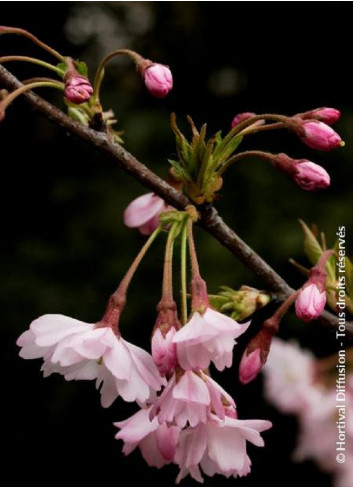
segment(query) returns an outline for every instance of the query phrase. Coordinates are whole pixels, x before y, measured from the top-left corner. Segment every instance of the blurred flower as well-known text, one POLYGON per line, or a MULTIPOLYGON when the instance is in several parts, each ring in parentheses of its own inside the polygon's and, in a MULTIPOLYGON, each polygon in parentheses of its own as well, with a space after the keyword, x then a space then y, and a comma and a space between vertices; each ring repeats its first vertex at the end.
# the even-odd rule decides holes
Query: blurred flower
POLYGON ((305 119, 315 119, 320 121, 326 124, 331 125, 338 121, 341 115, 341 113, 338 109, 332 108, 323 107, 309 111, 304 113, 299 116, 305 119))
POLYGON ((146 235, 152 234, 159 224, 159 215, 164 212, 173 208, 167 205, 163 199, 153 193, 147 193, 133 200, 124 211, 124 224, 128 227, 134 228, 138 227, 141 234, 146 235))
POLYGON ((238 125, 242 122, 256 115, 255 113, 250 112, 246 112, 244 113, 240 113, 235 116, 232 121, 231 126, 232 128, 238 125))
POLYGON ((327 188, 330 184, 330 176, 323 167, 312 162, 305 160, 302 160, 293 166, 293 176, 296 182, 302 189, 311 191, 321 189, 327 188))

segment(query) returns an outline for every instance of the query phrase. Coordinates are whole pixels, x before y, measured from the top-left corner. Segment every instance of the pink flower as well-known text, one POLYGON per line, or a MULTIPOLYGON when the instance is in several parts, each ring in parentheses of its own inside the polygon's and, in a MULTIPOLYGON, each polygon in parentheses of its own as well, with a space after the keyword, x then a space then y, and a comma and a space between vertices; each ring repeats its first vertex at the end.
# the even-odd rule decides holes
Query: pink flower
POLYGON ((199 369, 204 369, 208 367, 211 361, 215 364, 216 368, 221 371, 232 365, 232 353, 236 338, 242 334, 248 327, 250 322, 240 324, 228 317, 208 307, 203 315, 198 312, 194 312, 188 323, 175 334, 173 341, 177 346, 177 350, 178 360, 181 367, 186 370, 199 369))
POLYGON ((241 360, 239 368, 239 376, 241 384, 246 384, 250 382, 255 379, 261 370, 263 365, 261 358, 261 352, 260 348, 257 348, 249 353, 248 354, 247 349, 244 353, 241 360))
POLYGON ((179 465, 180 471, 176 483, 189 474, 199 482, 203 482, 200 467, 207 476, 219 474, 229 477, 246 476, 250 471, 251 463, 246 451, 246 440, 258 446, 263 446, 264 442, 259 432, 269 429, 272 425, 269 421, 259 420, 240 420, 228 417, 221 421, 211 413, 206 423, 184 429, 181 433, 175 456, 175 462, 179 465))
POLYGON ((142 409, 126 420, 119 422, 113 424, 121 430, 114 438, 124 440, 123 454, 128 455, 138 446, 143 457, 149 465, 159 468, 173 461, 179 436, 181 430, 176 426, 169 426, 165 423, 160 424, 157 418, 150 420, 150 415, 151 407, 142 409))
POLYGON ((304 120, 300 126, 300 130, 299 135, 303 142, 308 146, 315 149, 324 151, 328 151, 333 149, 341 145, 342 141, 341 137, 334 131, 331 127, 324 123, 316 120, 304 120))
POLYGON ((161 375, 164 376, 173 372, 174 372, 178 364, 176 349, 176 345, 172 341, 176 331, 173 326, 165 335, 162 332, 158 327, 153 334, 151 342, 152 357, 161 375))
POLYGON ((65 79, 65 96, 67 100, 75 104, 81 104, 88 101, 93 92, 93 89, 88 79, 81 75, 76 74, 65 79))
POLYGON ((296 343, 292 342, 286 342, 277 338, 273 338, 271 347, 267 362, 263 369, 265 384, 265 395, 267 399, 283 413, 292 414, 298 414, 307 409, 308 405, 316 399, 318 391, 314 384, 315 380, 316 364, 314 356, 307 350, 300 349, 296 343))
POLYGON ((311 191, 314 190, 326 188, 330 185, 330 177, 326 170, 320 166, 312 162, 305 160, 299 160, 292 168, 292 173, 294 178, 296 182, 302 189, 311 191))
POLYGON ((321 291, 315 283, 309 283, 303 287, 296 300, 295 305, 295 310, 297 317, 305 322, 309 322, 319 317, 324 309, 326 302, 326 290, 321 291))
POLYGON ((170 70, 167 66, 160 64, 154 63, 144 71, 144 80, 147 88, 151 94, 157 98, 162 98, 166 96, 171 90, 173 86, 173 79, 172 74, 170 70))
POLYGON ((44 361, 42 368, 45 377, 55 372, 64 375, 66 380, 97 379, 96 384, 97 389, 101 386, 101 402, 103 407, 108 407, 119 395, 126 401, 136 401, 141 404, 152 397, 161 387, 166 382, 159 374, 151 356, 142 349, 116 336, 110 327, 101 327, 95 328, 95 324, 88 324, 66 316, 49 314, 41 317, 32 322, 30 329, 20 336, 16 344, 21 347, 20 356, 26 359, 43 357, 44 361))
POLYGON ((234 401, 224 389, 207 375, 201 372, 196 373, 192 371, 181 372, 179 371, 172 376, 162 393, 155 402, 150 416, 156 416, 160 423, 174 424, 182 428, 188 424, 191 426, 195 426, 200 423, 205 423, 210 412, 214 412, 220 419, 224 419, 226 415, 236 417, 236 410, 234 401))
POLYGON ((125 210, 124 215, 124 224, 128 227, 135 228, 135 227, 139 228, 140 233, 144 235, 149 235, 159 226, 159 216, 161 213, 171 209, 171 207, 167 205, 163 199, 153 193, 146 193, 131 202, 125 210))

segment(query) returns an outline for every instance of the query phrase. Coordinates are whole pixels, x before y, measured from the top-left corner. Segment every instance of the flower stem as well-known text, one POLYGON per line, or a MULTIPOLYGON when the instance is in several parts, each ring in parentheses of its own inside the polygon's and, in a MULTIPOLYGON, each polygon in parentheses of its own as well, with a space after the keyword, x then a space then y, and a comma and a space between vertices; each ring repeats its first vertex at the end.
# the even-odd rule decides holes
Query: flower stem
POLYGON ((120 55, 127 55, 135 62, 137 66, 142 65, 146 60, 141 56, 135 52, 131 50, 127 49, 119 49, 110 53, 106 56, 103 59, 100 63, 96 71, 93 86, 94 89, 93 94, 93 99, 96 103, 99 102, 99 98, 100 88, 104 77, 105 69, 105 65, 114 57, 120 55))
POLYGON ((7 97, 0 102, 0 121, 4 114, 6 109, 11 102, 15 99, 22 94, 35 88, 42 87, 49 87, 58 89, 63 90, 63 84, 60 82, 54 80, 52 81, 38 81, 31 83, 26 84, 10 93, 7 97))
POLYGON ((262 115, 257 115, 250 117, 234 127, 231 131, 233 135, 240 134, 245 129, 257 122, 261 120, 268 120, 277 123, 279 122, 284 124, 286 126, 291 125, 292 118, 286 116, 275 114, 260 114, 262 115))
POLYGON ((118 288, 113 295, 113 296, 117 295, 121 296, 122 295, 126 296, 126 293, 129 286, 132 278, 141 262, 146 253, 158 235, 161 231, 161 226, 159 226, 151 235, 145 243, 131 265, 121 282, 118 288))
POLYGON ((179 223, 174 223, 171 227, 169 231, 166 246, 164 264, 163 278, 163 282, 162 301, 169 302, 173 302, 173 283, 172 276, 173 266, 172 268, 173 259, 174 243, 177 232, 177 228, 179 227, 179 223))
POLYGON ((4 26, 0 26, 0 35, 5 34, 11 34, 22 35, 28 38, 40 47, 47 51, 55 57, 61 61, 65 60, 64 56, 63 56, 58 52, 45 43, 41 41, 36 37, 32 34, 24 29, 4 26))
POLYGON ((189 218, 187 224, 188 241, 190 258, 192 269, 192 271, 193 279, 197 278, 201 278, 200 275, 199 265, 198 263, 195 245, 193 234, 193 222, 191 218, 189 218))
POLYGON ((291 306, 295 301, 301 290, 299 289, 289 296, 274 313, 273 316, 266 320, 263 325, 265 329, 266 328, 272 330, 274 335, 278 331, 280 323, 283 317, 288 311, 291 306))
POLYGON ((60 76, 64 76, 64 71, 56 66, 36 58, 24 56, 19 56, 15 55, 17 56, 6 56, 0 57, 0 62, 1 64, 7 62, 19 61, 32 63, 46 68, 51 70, 55 72, 60 76))
POLYGON ((181 238, 181 317, 182 325, 186 324, 188 315, 187 312, 187 273, 186 266, 187 244, 187 234, 188 230, 187 228, 187 224, 184 223, 181 238))
POLYGON ((232 164, 238 161, 248 157, 253 158, 257 158, 264 159, 272 163, 275 157, 273 154, 261 151, 246 151, 237 154, 227 160, 221 165, 219 169, 217 169, 217 173, 219 176, 223 174, 232 164))

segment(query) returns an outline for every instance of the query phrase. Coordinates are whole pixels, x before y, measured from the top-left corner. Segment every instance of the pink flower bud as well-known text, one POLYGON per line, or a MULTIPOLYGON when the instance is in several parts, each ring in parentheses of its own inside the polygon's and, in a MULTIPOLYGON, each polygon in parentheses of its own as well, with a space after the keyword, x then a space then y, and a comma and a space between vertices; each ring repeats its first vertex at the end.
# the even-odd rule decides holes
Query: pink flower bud
POLYGON ((247 384, 256 378, 262 368, 263 364, 261 360, 261 352, 260 348, 256 348, 256 349, 250 352, 250 353, 246 350, 243 355, 240 363, 239 370, 239 379, 242 384, 247 384))
POLYGON ((330 176, 323 167, 312 162, 305 160, 299 160, 292 168, 292 174, 294 179, 299 186, 304 190, 310 191, 327 188, 330 184, 330 176))
POLYGON ((169 93, 173 86, 173 81, 172 74, 170 70, 167 66, 160 64, 155 63, 148 67, 144 72, 144 80, 147 88, 151 94, 157 98, 163 98, 169 93))
POLYGON ((299 294, 296 300, 295 307, 295 311, 298 318, 305 322, 309 322, 319 317, 324 309, 326 301, 326 294, 325 289, 321 292, 317 284, 308 281, 299 294))
POLYGON ((338 121, 341 115, 340 111, 334 108, 331 108, 324 107, 316 109, 315 109, 305 114, 307 117, 305 118, 315 119, 320 121, 326 124, 331 125, 338 121))
POLYGON ((246 113, 241 113, 236 115, 233 119, 231 125, 232 128, 238 125, 242 122, 256 115, 255 113, 249 112, 244 112, 246 113))
POLYGON ((310 147, 318 150, 327 151, 331 150, 341 145, 342 141, 341 137, 334 131, 331 127, 324 123, 316 120, 304 120, 300 126, 299 132, 299 136, 306 145, 310 147))
POLYGON ((93 92, 93 89, 88 79, 81 75, 74 75, 68 76, 65 80, 65 96, 67 100, 75 104, 81 104, 88 101, 93 92))

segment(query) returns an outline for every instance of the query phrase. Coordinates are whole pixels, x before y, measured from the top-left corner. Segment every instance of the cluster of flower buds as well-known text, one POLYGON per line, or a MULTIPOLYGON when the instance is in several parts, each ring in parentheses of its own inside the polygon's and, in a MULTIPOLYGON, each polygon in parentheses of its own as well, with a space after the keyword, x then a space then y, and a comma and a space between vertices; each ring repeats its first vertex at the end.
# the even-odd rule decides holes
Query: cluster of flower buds
POLYGON ((125 49, 116 50, 106 56, 99 65, 92 84, 88 77, 87 68, 84 62, 75 61, 70 57, 64 56, 51 47, 41 41, 26 30, 12 27, 0 26, 0 34, 16 34, 26 37, 46 51, 57 60, 58 64, 53 64, 38 58, 33 58, 26 56, 11 55, 0 57, 0 64, 14 61, 27 62, 46 68, 57 75, 60 79, 48 78, 36 78, 31 82, 25 84, 12 92, 0 102, 0 121, 4 118, 6 109, 13 100, 27 91, 42 87, 49 87, 57 89, 63 92, 65 101, 68 106, 68 115, 83 124, 99 130, 107 130, 115 142, 122 143, 121 132, 113 130, 111 126, 116 122, 114 115, 110 116, 108 111, 103 111, 100 101, 100 90, 105 71, 105 66, 109 60, 118 55, 126 55, 134 61, 147 89, 154 97, 161 98, 166 96, 171 90, 173 86, 172 73, 168 67, 148 60, 133 51, 125 49))
POLYGON ((44 358, 42 369, 45 377, 55 372, 63 375, 66 380, 95 380, 101 394, 102 407, 109 407, 119 395, 127 402, 137 402, 141 408, 127 420, 115 423, 119 430, 115 438, 124 441, 123 453, 127 455, 137 447, 148 464, 159 468, 172 462, 180 468, 177 483, 188 474, 199 482, 203 481, 202 471, 205 475, 246 476, 250 471, 251 463, 246 450, 246 440, 260 447, 265 443, 259 433, 270 428, 272 423, 262 420, 239 420, 234 399, 207 373, 211 364, 221 371, 232 366, 233 349, 237 339, 248 327, 250 322, 241 324, 210 307, 205 281, 200 277, 192 231, 196 211, 192 208, 185 212, 166 212, 164 222, 169 222, 168 226, 159 226, 147 241, 114 294, 110 298, 104 316, 94 325, 64 316, 48 314, 33 321, 29 329, 20 336, 17 343, 21 348, 20 355, 24 359, 44 358), (122 338, 119 327, 120 317, 125 305, 127 288, 142 258, 153 241, 162 230, 167 230, 168 237, 166 246, 161 299, 151 341, 152 355, 122 338), (173 247, 178 236, 189 250, 192 274, 190 290, 191 310, 187 315, 187 295, 184 287, 182 320, 179 320, 178 309, 173 297, 173 247))

